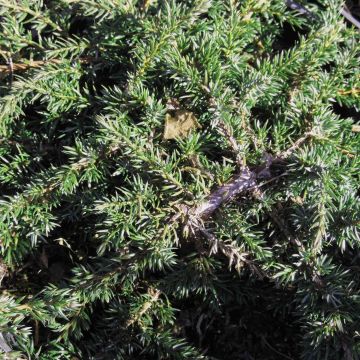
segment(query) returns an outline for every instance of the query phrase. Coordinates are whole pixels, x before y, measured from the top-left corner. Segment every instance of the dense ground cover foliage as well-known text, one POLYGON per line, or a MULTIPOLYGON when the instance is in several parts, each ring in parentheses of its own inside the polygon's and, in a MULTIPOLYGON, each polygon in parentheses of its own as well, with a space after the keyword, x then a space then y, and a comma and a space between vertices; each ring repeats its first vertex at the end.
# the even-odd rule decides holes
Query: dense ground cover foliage
POLYGON ((0 0, 1 97, 0 102, 0 244, 1 250, 0 347, 8 359, 289 359, 357 359, 360 352, 360 324, 359 147, 360 74, 359 70, 360 34, 340 16, 341 1, 327 0, 305 3, 306 8, 292 9, 282 0, 189 0, 185 1, 87 0, 0 0))

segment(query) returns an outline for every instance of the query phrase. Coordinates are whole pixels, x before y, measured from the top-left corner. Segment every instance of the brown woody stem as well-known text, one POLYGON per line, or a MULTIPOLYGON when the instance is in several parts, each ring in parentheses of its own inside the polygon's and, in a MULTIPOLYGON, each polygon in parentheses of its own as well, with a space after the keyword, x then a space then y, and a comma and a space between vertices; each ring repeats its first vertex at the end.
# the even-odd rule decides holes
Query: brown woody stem
POLYGON ((223 185, 213 192, 201 203, 197 206, 190 212, 194 217, 201 218, 205 218, 209 216, 222 204, 228 201, 233 198, 238 194, 256 185, 256 174, 247 168, 245 168, 240 174, 236 176, 228 183, 223 185))
MULTIPOLYGON (((50 59, 48 60, 44 60, 32 61, 28 63, 12 63, 11 66, 7 65, 0 65, 0 73, 9 74, 18 71, 25 71, 31 68, 39 68, 47 64, 59 64, 63 62, 65 60, 59 59, 50 59)), ((90 57, 79 58, 80 63, 88 63, 94 59, 90 57)))

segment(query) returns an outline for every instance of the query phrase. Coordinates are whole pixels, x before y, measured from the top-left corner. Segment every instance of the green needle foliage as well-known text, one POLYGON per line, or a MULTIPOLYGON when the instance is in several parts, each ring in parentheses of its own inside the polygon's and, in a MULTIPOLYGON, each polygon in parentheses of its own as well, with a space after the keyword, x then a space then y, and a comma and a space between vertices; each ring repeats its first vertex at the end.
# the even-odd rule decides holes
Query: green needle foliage
POLYGON ((340 16, 341 1, 327 0, 305 3, 308 12, 298 11, 281 0, 56 0, 0 0, 0 190, 0 286, 0 348, 5 359, 182 359, 290 359, 347 360, 360 358, 360 254, 359 152, 360 70, 360 34, 340 16), (179 114, 191 119, 185 132, 179 114), (164 137, 165 126, 176 126, 168 135, 164 137))

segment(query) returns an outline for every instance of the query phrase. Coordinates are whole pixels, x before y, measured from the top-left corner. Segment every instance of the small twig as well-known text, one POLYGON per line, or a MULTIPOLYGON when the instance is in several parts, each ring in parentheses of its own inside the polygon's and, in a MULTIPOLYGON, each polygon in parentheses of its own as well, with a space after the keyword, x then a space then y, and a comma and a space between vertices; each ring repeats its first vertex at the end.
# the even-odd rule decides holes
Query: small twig
POLYGON ((306 16, 312 19, 312 20, 316 20, 317 18, 315 14, 314 14, 301 4, 295 1, 291 0, 286 0, 286 5, 293 10, 295 10, 301 14, 306 16))
MULTIPOLYGON (((292 236, 286 224, 283 219, 279 217, 277 212, 282 209, 278 207, 267 214, 270 215, 269 216, 277 226, 284 235, 286 239, 289 239, 291 243, 297 246, 301 252, 305 252, 305 248, 303 244, 300 240, 296 235, 292 236)), ((313 260, 310 260, 309 265, 309 269, 314 283, 319 287, 324 287, 324 283, 319 274, 317 270, 313 260)), ((260 189, 258 187, 253 193, 254 197, 260 201, 264 196, 260 189)))
POLYGON ((151 296, 151 297, 143 306, 139 312, 136 316, 126 322, 126 327, 129 327, 138 321, 150 308, 155 301, 157 301, 161 293, 160 290, 155 289, 149 289, 149 293, 151 296))
POLYGON ((360 88, 353 88, 348 90, 340 89, 338 92, 339 95, 356 95, 360 94, 360 88))
POLYGON ((290 147, 285 151, 278 155, 278 159, 283 159, 287 158, 296 150, 309 138, 315 135, 313 131, 307 131, 309 132, 305 132, 303 136, 296 140, 291 147, 290 147))
POLYGON ((346 6, 345 7, 341 9, 340 13, 350 22, 356 27, 360 30, 360 21, 357 20, 351 13, 346 6))
POLYGON ((8 60, 8 71, 10 75, 9 87, 11 88, 11 87, 13 80, 14 67, 11 55, 8 60))
POLYGON ((283 233, 287 239, 288 239, 300 249, 300 250, 305 251, 305 249, 303 245, 299 239, 296 236, 292 237, 288 228, 283 219, 278 216, 277 211, 279 209, 273 209, 269 214, 269 215, 283 233))
POLYGON ((3 350, 1 351, 7 353, 12 351, 12 349, 8 344, 2 332, 0 332, 0 350, 3 350))
MULTIPOLYGON (((60 64, 65 60, 61 59, 48 59, 50 60, 45 60, 31 61, 28 63, 14 63, 10 62, 6 65, 0 65, 0 73, 8 74, 12 74, 17 71, 25 71, 31 68, 40 68, 45 65, 48 64, 60 64)), ((90 57, 79 58, 79 63, 88 63, 94 60, 94 58, 90 57)))
POLYGON ((226 243, 217 239, 214 234, 213 234, 203 227, 199 225, 198 230, 208 239, 210 247, 210 251, 209 255, 215 254, 220 251, 224 256, 228 258, 229 262, 229 269, 234 265, 235 269, 239 272, 243 264, 245 264, 249 267, 252 272, 256 273, 259 279, 263 279, 266 275, 262 273, 260 269, 256 266, 252 260, 247 259, 248 253, 244 252, 245 253, 240 253, 238 249, 232 244, 226 243))
POLYGON ((218 128, 224 137, 225 137, 233 151, 236 157, 237 164, 238 164, 240 168, 244 168, 244 162, 241 156, 241 152, 240 147, 238 143, 231 133, 230 129, 229 128, 226 123, 222 120, 220 120, 217 125, 218 128))
POLYGON ((34 343, 36 347, 39 343, 39 321, 37 320, 35 320, 35 324, 34 339, 34 343))
POLYGON ((214 234, 213 234, 202 226, 199 226, 198 230, 205 236, 209 243, 210 247, 209 256, 216 254, 220 251, 224 256, 228 258, 229 262, 229 269, 234 264, 236 270, 239 272, 241 268, 243 263, 250 263, 250 261, 246 259, 247 253, 240 253, 235 247, 230 244, 227 244, 217 239, 214 234))
MULTIPOLYGON (((299 13, 308 17, 313 20, 317 20, 318 18, 315 14, 299 3, 293 0, 286 0, 285 2, 288 7, 299 12, 299 13)), ((346 6, 344 6, 340 11, 341 15, 342 15, 357 28, 360 29, 360 21, 358 20, 354 17, 346 6)))

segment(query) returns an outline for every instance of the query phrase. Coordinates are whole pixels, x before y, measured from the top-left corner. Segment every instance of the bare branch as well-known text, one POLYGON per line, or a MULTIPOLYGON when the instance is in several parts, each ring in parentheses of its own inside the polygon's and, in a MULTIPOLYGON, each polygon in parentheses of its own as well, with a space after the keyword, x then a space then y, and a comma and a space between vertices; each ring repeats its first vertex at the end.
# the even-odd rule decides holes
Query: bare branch
POLYGON ((240 193, 256 185, 256 177, 255 173, 251 171, 246 167, 239 175, 235 176, 233 180, 228 183, 223 185, 213 192, 201 203, 192 210, 190 214, 195 217, 205 218, 212 214, 220 205, 230 200, 240 193))
MULTIPOLYGON (((13 63, 5 65, 0 65, 0 73, 7 74, 11 74, 17 71, 25 71, 32 68, 40 68, 45 65, 48 64, 60 64, 65 60, 61 59, 48 59, 50 60, 45 60, 31 61, 27 63, 13 63)), ((88 63, 94 60, 94 58, 90 57, 79 58, 80 63, 88 63)))
POLYGON ((351 13, 346 6, 342 9, 341 9, 340 13, 350 22, 360 30, 360 21, 357 20, 351 13))
POLYGON ((220 120, 217 125, 217 127, 220 133, 225 137, 229 144, 236 157, 237 164, 238 164, 240 168, 243 168, 244 164, 244 162, 241 156, 241 152, 239 144, 233 136, 230 129, 229 128, 226 123, 222 120, 220 120))

